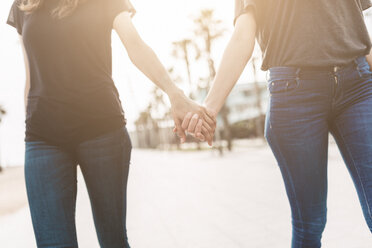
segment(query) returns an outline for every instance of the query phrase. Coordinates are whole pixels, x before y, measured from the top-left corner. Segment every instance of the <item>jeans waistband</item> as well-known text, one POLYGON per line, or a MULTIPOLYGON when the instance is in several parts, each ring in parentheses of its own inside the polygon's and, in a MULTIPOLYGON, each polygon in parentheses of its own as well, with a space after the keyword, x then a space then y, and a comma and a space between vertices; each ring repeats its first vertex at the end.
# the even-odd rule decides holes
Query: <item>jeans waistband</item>
POLYGON ((277 80, 283 78, 299 79, 301 74, 304 73, 315 75, 330 74, 335 74, 335 75, 345 70, 352 68, 357 68, 363 64, 363 63, 367 63, 365 56, 362 56, 355 59, 351 62, 345 65, 341 66, 314 67, 273 67, 269 69, 269 76, 270 80, 268 81, 277 80))

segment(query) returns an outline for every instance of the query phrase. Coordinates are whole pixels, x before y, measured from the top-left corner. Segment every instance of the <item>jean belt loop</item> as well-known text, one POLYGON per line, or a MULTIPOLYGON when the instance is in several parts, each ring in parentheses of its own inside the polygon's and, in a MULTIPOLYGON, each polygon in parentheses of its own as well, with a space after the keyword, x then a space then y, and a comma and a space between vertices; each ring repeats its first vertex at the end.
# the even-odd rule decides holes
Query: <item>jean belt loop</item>
POLYGON ((360 57, 357 58, 353 61, 355 65, 355 69, 356 69, 360 77, 362 77, 362 75, 360 65, 360 57))

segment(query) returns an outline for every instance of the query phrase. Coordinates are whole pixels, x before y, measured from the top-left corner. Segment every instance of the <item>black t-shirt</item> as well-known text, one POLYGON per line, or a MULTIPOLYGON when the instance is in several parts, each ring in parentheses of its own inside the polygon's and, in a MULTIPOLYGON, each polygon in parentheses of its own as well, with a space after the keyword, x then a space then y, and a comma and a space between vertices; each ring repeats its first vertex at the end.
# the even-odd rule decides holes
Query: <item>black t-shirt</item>
POLYGON ((59 0, 48 0, 38 9, 30 14, 23 13, 18 7, 21 0, 16 0, 13 5, 7 23, 16 28, 18 32, 22 36, 30 67, 30 89, 28 97, 26 125, 26 141, 41 140, 62 146, 75 144, 121 127, 126 124, 118 92, 112 78, 112 65, 111 36, 114 17, 124 11, 135 12, 132 6, 128 0, 89 0, 80 4, 72 14, 61 19, 56 18, 51 15, 52 10, 58 5, 59 0))
POLYGON ((255 12, 258 30, 257 31, 257 39, 263 53, 263 62, 262 69, 266 70, 272 67, 279 66, 302 67, 321 67, 347 64, 357 57, 367 55, 371 48, 371 41, 364 20, 362 11, 372 6, 370 0, 341 0, 337 1, 323 0, 235 0, 235 19, 253 7, 255 12))

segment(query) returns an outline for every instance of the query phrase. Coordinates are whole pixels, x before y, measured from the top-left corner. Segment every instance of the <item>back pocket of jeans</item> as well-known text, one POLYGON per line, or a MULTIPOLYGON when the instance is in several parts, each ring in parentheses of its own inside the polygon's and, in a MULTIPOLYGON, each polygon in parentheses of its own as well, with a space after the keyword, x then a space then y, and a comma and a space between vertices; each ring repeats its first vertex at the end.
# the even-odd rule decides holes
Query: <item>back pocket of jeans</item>
POLYGON ((367 79, 372 77, 372 72, 370 67, 368 63, 364 63, 358 67, 358 72, 359 70, 360 77, 365 78, 367 79))

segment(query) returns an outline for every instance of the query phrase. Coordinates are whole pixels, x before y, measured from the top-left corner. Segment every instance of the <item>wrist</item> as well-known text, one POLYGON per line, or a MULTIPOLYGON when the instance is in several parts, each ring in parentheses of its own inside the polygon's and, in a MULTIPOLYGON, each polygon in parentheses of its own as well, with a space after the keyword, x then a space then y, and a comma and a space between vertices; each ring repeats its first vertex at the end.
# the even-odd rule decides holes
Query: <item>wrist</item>
POLYGON ((207 109, 209 113, 213 114, 213 116, 217 116, 220 110, 218 107, 218 104, 214 104, 206 99, 206 101, 204 101, 203 106, 207 109))
POLYGON ((171 102, 172 102, 177 99, 184 98, 185 96, 184 92, 182 90, 175 86, 175 87, 166 92, 171 102))

